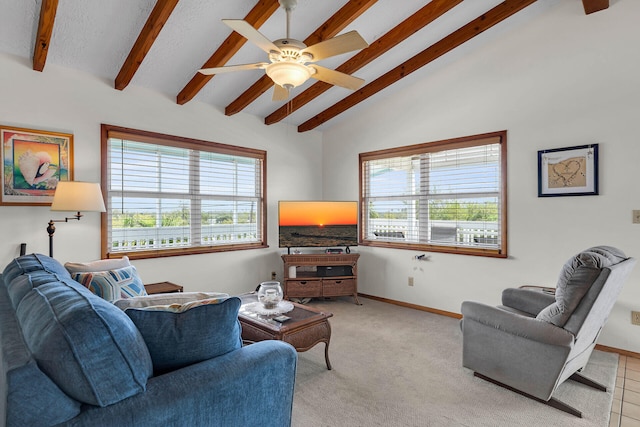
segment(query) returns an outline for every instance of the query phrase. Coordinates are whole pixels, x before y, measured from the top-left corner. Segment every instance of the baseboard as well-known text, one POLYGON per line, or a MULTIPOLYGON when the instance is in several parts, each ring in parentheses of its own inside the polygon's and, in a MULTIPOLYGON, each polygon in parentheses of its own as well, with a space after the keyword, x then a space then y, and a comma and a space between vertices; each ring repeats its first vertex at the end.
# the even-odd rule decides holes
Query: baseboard
POLYGON ((640 353, 622 349, 596 344, 595 349, 598 350, 605 352, 617 353, 621 355, 640 359, 640 353))
MULTIPOLYGON (((380 297, 361 293, 358 293, 359 296, 391 304, 409 308, 427 312, 441 315, 458 319, 462 318, 462 314, 437 309, 390 299, 380 297)), ((606 352, 616 353, 620 355, 637 358, 640 359, 640 353, 622 349, 596 344, 595 349, 606 352)))
POLYGON ((409 308, 432 313, 454 318, 461 319, 462 315, 457 313, 451 312, 418 305, 395 300, 374 296, 366 294, 358 293, 359 296, 366 298, 388 303, 391 304, 409 308))

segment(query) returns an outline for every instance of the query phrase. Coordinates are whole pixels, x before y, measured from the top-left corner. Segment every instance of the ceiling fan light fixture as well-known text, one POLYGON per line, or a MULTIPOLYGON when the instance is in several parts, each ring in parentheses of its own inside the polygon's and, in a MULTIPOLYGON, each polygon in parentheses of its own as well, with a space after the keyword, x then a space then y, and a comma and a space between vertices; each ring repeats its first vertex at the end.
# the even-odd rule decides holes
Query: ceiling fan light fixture
POLYGON ((277 84, 286 88, 293 88, 302 84, 309 79, 315 70, 313 70, 306 66, 297 62, 286 62, 277 62, 267 65, 265 70, 267 75, 277 84))

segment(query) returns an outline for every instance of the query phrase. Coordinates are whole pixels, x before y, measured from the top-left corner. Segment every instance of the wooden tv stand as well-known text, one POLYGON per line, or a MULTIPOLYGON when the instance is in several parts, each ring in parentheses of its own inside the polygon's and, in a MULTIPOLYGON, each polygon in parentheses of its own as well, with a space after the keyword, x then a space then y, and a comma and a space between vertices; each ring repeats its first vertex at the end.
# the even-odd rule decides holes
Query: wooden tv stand
MULTIPOLYGON (((322 297, 353 296, 355 303, 360 305, 357 294, 357 262, 360 254, 286 254, 281 256, 284 262, 284 283, 283 290, 285 298, 301 298, 322 297), (317 267, 336 267, 336 270, 346 267, 351 270, 344 275, 322 274, 322 268, 318 271, 317 267), (296 277, 289 277, 289 267, 296 267, 296 277)), ((332 269, 324 269, 329 272, 332 269)))

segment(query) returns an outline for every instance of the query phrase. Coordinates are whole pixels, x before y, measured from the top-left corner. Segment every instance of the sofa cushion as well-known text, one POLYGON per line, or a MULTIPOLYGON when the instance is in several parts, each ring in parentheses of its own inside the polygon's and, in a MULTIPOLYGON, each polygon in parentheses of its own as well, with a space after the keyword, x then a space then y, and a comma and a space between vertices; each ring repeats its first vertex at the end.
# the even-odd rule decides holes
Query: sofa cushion
POLYGON ((215 298, 226 298, 230 296, 226 293, 208 292, 174 292, 170 293, 165 293, 119 299, 112 303, 122 310, 129 308, 140 308, 152 306, 163 306, 173 304, 185 304, 194 301, 215 298))
MULTIPOLYGON (((22 330, 19 324, 6 290, 4 286, 0 286, 0 373, 0 395, 6 402, 0 402, 0 409, 6 409, 6 426, 17 426, 55 425, 79 415, 81 403, 71 398, 66 394, 46 375, 41 371, 23 339, 22 330)), ((0 416, 0 425, 4 425, 4 419, 0 416)), ((5 414, 4 410, 0 410, 1 415, 5 414)))
POLYGON ((555 301, 539 313, 536 318, 553 324, 563 328, 569 318, 600 274, 602 269, 614 265, 627 259, 624 253, 615 248, 607 246, 596 246, 588 249, 578 254, 566 262, 562 269, 556 286, 555 301))
POLYGON ((145 288, 134 266, 130 265, 129 266, 113 270, 85 272, 72 273, 72 278, 87 288, 95 294, 108 301, 114 301, 121 298, 126 298, 138 296, 147 295, 145 288))
POLYGON ((22 328, 25 341, 41 369, 66 393, 78 401, 97 406, 107 406, 145 390, 147 380, 152 374, 152 364, 148 350, 139 332, 129 318, 119 309, 112 304, 96 296, 72 279, 47 283, 31 290, 21 301, 16 314, 22 328))
POLYGON ((7 291, 11 300, 14 309, 16 309, 23 297, 32 289, 49 282, 63 280, 69 277, 61 277, 60 275, 43 270, 37 270, 17 276, 10 282, 6 284, 7 291))
POLYGON ((90 272, 114 270, 116 269, 131 266, 128 256, 124 256, 119 259, 108 259, 85 262, 68 262, 64 264, 65 269, 71 274, 82 272, 90 272))
POLYGON ((70 276, 68 272, 59 262, 52 258, 41 254, 31 254, 22 256, 11 261, 6 267, 3 273, 2 278, 6 286, 14 309, 16 309, 23 297, 32 289, 44 283, 61 280, 68 279, 70 276))
POLYGON ((166 306, 153 306, 141 308, 129 308, 124 311, 133 321, 142 335, 150 352, 155 374, 160 374, 225 354, 241 347, 241 329, 238 318, 238 313, 241 303, 240 299, 236 297, 218 298, 195 301, 183 305, 177 304, 166 306))
POLYGON ((38 271, 44 271, 58 275, 62 279, 71 277, 69 273, 57 260, 41 254, 28 254, 14 259, 6 266, 2 275, 5 284, 9 284, 15 278, 23 274, 38 271))

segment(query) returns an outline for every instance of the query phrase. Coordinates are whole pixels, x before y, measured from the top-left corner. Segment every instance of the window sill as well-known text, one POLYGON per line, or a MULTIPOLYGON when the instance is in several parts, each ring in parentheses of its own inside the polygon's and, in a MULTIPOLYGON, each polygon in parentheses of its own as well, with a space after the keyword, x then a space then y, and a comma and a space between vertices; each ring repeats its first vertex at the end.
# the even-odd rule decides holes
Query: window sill
POLYGON ((430 252, 446 253, 464 255, 479 256, 497 258, 509 258, 505 250, 475 247, 446 246, 422 244, 416 244, 382 241, 375 241, 366 240, 359 242, 359 245, 364 246, 388 248, 419 251, 430 252))
POLYGON ((225 252, 242 250, 261 249, 270 247, 266 244, 260 243, 254 244, 241 244, 235 245, 213 246, 188 247, 184 248, 155 249, 140 251, 127 251, 109 252, 102 255, 103 260, 105 258, 109 259, 118 258, 125 256, 132 260, 139 259, 158 258, 176 256, 180 256, 200 254, 225 252))

